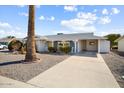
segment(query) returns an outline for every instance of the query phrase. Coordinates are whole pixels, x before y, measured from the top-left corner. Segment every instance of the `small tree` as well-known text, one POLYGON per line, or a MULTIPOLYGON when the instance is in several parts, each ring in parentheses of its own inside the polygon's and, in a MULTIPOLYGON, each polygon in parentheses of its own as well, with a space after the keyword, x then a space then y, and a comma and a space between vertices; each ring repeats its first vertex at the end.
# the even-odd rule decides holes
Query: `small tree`
POLYGON ((117 42, 114 41, 119 38, 121 35, 119 34, 110 34, 105 36, 110 42, 110 47, 112 50, 112 47, 116 45, 117 47, 117 42))
POLYGON ((14 36, 8 36, 5 38, 11 38, 9 39, 16 38, 15 36, 14 36))

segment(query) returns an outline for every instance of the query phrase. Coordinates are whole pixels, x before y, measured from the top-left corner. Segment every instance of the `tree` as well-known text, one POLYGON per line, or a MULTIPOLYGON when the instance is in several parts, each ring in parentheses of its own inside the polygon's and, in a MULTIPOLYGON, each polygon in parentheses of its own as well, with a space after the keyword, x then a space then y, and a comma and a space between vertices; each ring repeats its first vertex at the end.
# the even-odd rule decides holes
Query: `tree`
POLYGON ((110 42, 110 48, 112 49, 113 46, 117 46, 117 42, 114 41, 119 38, 121 35, 119 34, 110 34, 105 36, 110 42))
POLYGON ((6 38, 12 39, 13 38, 17 38, 14 36, 7 36, 6 38))
POLYGON ((27 46, 26 44, 26 50, 25 61, 28 62, 33 62, 37 60, 36 55, 35 42, 35 6, 33 5, 29 5, 29 13, 28 26, 28 30, 27 43, 26 42, 27 46))

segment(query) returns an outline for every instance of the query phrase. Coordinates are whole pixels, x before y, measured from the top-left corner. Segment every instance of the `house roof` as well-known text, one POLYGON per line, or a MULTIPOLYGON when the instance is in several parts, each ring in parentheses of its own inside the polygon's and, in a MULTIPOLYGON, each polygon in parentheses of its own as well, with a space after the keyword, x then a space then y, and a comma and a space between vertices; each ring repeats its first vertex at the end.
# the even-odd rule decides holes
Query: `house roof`
POLYGON ((117 42, 124 38, 124 36, 121 37, 115 40, 115 42, 117 42))
MULTIPOLYGON (((34 38, 36 39, 34 40, 48 40, 48 38, 44 36, 39 36, 34 38)), ((26 37, 22 40, 27 40, 27 37, 26 37)))
POLYGON ((92 39, 107 39, 103 37, 96 36, 92 33, 76 33, 74 34, 64 34, 54 35, 50 35, 46 36, 48 40, 53 41, 58 41, 61 40, 59 41, 66 40, 79 40, 92 39))
POLYGON ((16 38, 2 38, 1 40, 0 38, 0 42, 10 42, 16 38))
POLYGON ((40 37, 34 39, 37 40, 48 40, 48 38, 44 36, 40 36, 40 37))

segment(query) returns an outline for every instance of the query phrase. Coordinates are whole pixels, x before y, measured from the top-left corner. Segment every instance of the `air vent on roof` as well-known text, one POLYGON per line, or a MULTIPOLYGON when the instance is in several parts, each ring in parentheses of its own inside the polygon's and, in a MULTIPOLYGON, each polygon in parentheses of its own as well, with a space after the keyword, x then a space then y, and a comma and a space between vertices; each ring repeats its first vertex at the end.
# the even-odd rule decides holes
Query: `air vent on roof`
POLYGON ((63 33, 57 33, 57 35, 63 35, 63 33))

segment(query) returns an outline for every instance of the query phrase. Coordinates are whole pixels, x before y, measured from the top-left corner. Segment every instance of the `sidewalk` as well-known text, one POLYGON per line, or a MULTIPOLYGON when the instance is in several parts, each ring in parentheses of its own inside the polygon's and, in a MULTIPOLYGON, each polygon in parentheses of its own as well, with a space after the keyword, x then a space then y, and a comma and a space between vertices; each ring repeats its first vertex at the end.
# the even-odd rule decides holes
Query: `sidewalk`
POLYGON ((36 88, 36 87, 30 84, 25 83, 15 80, 1 76, 0 77, 0 88, 36 88))

